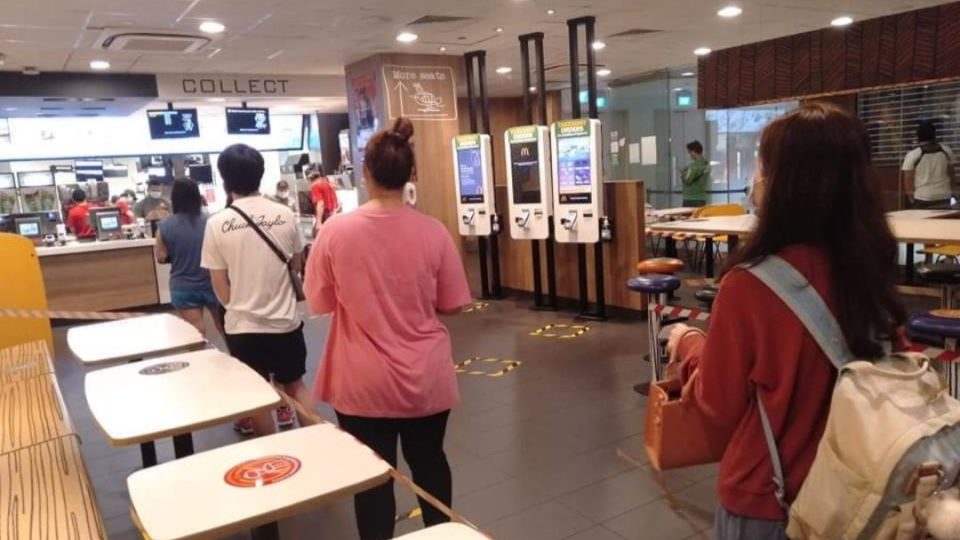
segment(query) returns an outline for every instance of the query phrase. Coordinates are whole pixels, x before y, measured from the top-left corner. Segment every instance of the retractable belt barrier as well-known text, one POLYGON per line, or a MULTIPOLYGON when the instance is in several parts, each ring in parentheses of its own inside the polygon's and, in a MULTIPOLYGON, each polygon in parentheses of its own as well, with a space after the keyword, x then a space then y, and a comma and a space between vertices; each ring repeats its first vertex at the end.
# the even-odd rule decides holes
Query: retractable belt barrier
MULTIPOLYGON (((146 312, 112 312, 84 311, 49 310, 22 309, 6 308, 0 308, 0 319, 8 318, 23 319, 49 319, 72 320, 106 321, 121 320, 142 317, 157 314, 146 312)), ((304 318, 309 319, 317 319, 325 316, 320 316, 312 315, 304 318)))

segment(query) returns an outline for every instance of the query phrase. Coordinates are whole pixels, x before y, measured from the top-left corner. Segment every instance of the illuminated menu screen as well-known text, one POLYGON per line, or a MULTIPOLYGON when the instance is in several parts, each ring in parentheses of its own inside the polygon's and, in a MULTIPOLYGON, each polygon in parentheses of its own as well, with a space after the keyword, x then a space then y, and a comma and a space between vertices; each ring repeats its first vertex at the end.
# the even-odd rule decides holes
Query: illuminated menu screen
POLYGON ((592 200, 592 177, 590 151, 590 135, 583 135, 574 137, 558 138, 558 154, 557 158, 558 186, 559 200, 560 204, 589 204, 592 200))
POLYGON ((475 204, 484 202, 484 189, 481 147, 475 147, 463 148, 457 149, 457 157, 459 176, 460 200, 461 204, 475 204))

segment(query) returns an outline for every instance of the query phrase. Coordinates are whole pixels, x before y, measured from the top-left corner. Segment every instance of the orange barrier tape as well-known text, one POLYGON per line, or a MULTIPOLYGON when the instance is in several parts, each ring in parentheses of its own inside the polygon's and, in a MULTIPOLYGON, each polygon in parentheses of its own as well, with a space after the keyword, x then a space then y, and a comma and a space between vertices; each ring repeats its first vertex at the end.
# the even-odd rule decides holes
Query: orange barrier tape
POLYGON ((41 319, 95 320, 117 320, 133 318, 149 315, 149 313, 115 312, 71 311, 55 311, 0 308, 0 318, 41 319))

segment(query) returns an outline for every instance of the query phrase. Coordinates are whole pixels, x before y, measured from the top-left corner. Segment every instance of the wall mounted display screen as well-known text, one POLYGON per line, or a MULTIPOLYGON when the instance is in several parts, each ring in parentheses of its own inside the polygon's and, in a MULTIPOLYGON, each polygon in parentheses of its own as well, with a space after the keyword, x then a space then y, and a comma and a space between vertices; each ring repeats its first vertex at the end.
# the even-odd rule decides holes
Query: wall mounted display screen
POLYGON ((558 175, 559 203, 564 204, 588 204, 592 202, 591 178, 590 135, 558 138, 558 164, 557 169, 558 175))
POLYGON ((0 173, 0 189, 12 189, 16 187, 15 182, 15 177, 13 173, 0 173))
POLYGON ((20 188, 45 187, 54 185, 54 177, 52 172, 48 170, 46 171, 34 171, 17 173, 17 181, 20 188))
POLYGON ((209 184, 213 183, 212 165, 190 165, 188 168, 188 176, 193 180, 199 184, 209 184))
POLYGON ((74 166, 77 181, 81 182, 94 181, 102 181, 104 178, 104 166, 102 161, 98 160, 76 160, 74 166))
POLYGON ((457 158, 459 174, 460 200, 461 204, 472 204, 484 202, 484 191, 481 147, 457 148, 457 158))
POLYGON ((151 139, 195 138, 200 136, 197 109, 164 109, 162 110, 148 110, 147 114, 150 128, 151 139))
POLYGON ((534 140, 528 142, 510 143, 514 204, 538 204, 542 202, 540 184, 539 155, 538 142, 534 140))
POLYGON ((269 109, 263 108, 226 108, 227 134, 240 135, 269 135, 271 131, 269 109))

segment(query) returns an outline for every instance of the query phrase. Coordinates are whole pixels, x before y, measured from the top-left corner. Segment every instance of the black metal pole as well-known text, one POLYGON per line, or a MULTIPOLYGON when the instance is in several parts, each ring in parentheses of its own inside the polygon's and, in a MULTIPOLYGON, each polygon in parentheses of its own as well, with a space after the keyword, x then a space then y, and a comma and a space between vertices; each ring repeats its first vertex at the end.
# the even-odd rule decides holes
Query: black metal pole
POLYGON ((537 83, 538 99, 540 114, 540 123, 546 126, 548 121, 547 116, 546 85, 545 67, 544 60, 543 41, 544 37, 543 33, 537 33, 535 43, 535 51, 537 71, 537 83))
MULTIPOLYGON (((465 64, 465 71, 467 79, 468 111, 468 115, 471 133, 477 133, 478 129, 478 117, 477 113, 474 68, 474 59, 477 54, 472 52, 464 54, 465 64)), ((481 290, 481 298, 486 299, 490 298, 490 294, 489 271, 487 263, 487 250, 486 239, 483 237, 478 237, 478 255, 480 266, 481 290)))
POLYGON ((465 69, 467 81, 468 109, 468 114, 471 133, 477 133, 477 120, 475 107, 474 70, 472 53, 468 53, 464 55, 466 65, 465 69))
POLYGON ((481 287, 481 296, 483 299, 487 299, 491 298, 489 279, 489 271, 487 263, 487 238, 483 236, 478 236, 478 257, 480 261, 481 287))
MULTIPOLYGON (((579 98, 580 91, 579 46, 579 20, 568 20, 570 66, 571 100, 572 117, 577 120, 583 115, 579 98)), ((586 272, 587 268, 585 244, 578 244, 577 249, 578 279, 580 315, 585 316, 589 314, 589 295, 586 272)))
MULTIPOLYGON (((534 41, 536 48, 542 53, 543 33, 520 35, 522 81, 523 113, 528 125, 534 125, 534 116, 531 95, 530 56, 529 41, 534 41)), ((540 241, 534 238, 531 242, 531 253, 533 280, 534 309, 542 309, 546 307, 543 301, 542 269, 540 241)), ((538 75, 542 70, 542 63, 537 63, 538 75)), ((538 90, 542 96, 542 82, 538 90)))
MULTIPOLYGON (((486 51, 476 51, 478 67, 479 95, 482 124, 482 132, 491 136, 491 130, 489 110, 489 99, 487 91, 486 68, 486 51)), ((490 249, 492 273, 491 297, 496 299, 502 297, 498 232, 494 231, 490 236, 490 249)), ((491 144, 490 150, 491 154, 491 161, 495 162, 494 145, 491 144)), ((490 171, 493 178, 492 185, 496 185, 495 167, 490 171)), ((499 219, 495 211, 494 215, 487 217, 494 222, 499 219)), ((495 198, 495 192, 488 195, 495 198)))
MULTIPOLYGON (((589 117, 596 120, 599 116, 597 95, 596 60, 596 52, 593 46, 595 39, 595 17, 583 17, 586 37, 588 101, 589 117)), ((596 317, 600 319, 606 319, 605 284, 605 278, 603 244, 602 237, 594 246, 594 260, 596 317)), ((600 189, 605 189, 601 183, 600 189)))
POLYGON ((558 308, 557 299, 556 274, 554 260, 555 262, 554 249, 554 222, 553 217, 548 217, 549 236, 550 238, 545 242, 546 246, 547 272, 548 306, 555 311, 558 308))
POLYGON ((522 92, 522 103, 525 119, 528 124, 534 124, 533 113, 531 104, 530 79, 529 47, 528 36, 524 35, 519 37, 521 52, 522 92))

